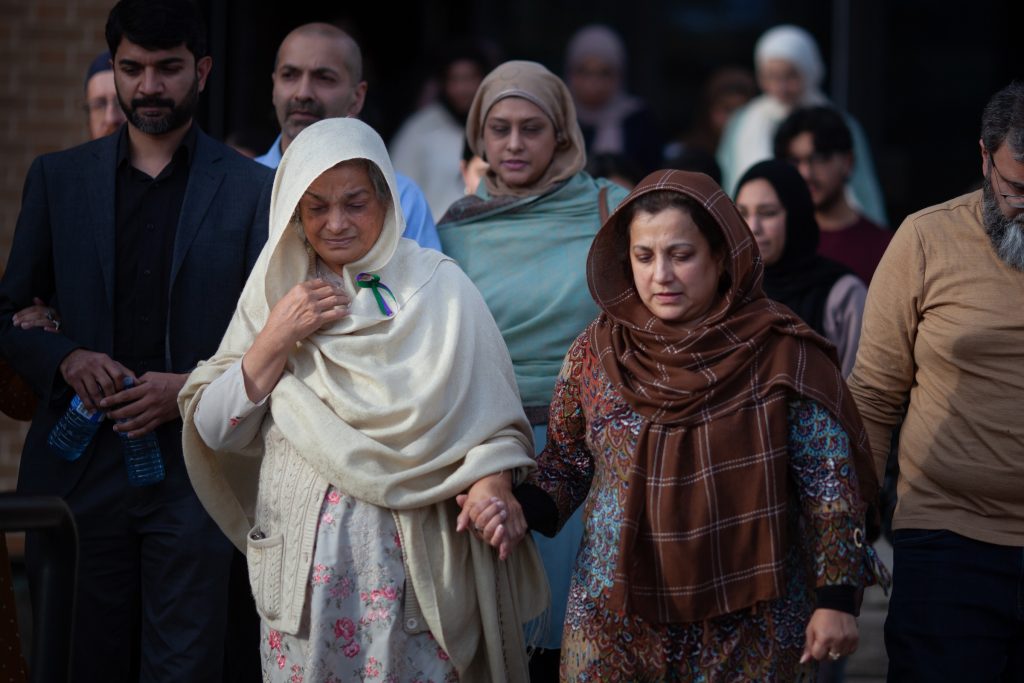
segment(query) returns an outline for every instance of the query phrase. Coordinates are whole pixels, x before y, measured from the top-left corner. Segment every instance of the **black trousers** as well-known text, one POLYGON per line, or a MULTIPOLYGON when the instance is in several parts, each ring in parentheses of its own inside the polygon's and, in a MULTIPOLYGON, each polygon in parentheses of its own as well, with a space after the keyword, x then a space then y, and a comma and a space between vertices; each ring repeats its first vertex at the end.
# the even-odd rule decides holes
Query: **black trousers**
MULTIPOLYGON (((168 479, 150 487, 129 486, 119 442, 113 433, 103 429, 85 475, 66 499, 75 516, 79 537, 79 566, 72 638, 72 680, 85 682, 160 681, 221 682, 228 608, 229 571, 234 548, 201 506, 179 462, 167 463, 168 479)), ((25 558, 31 587, 43 561, 29 535, 25 558)), ((165 449, 165 459, 182 457, 165 449)), ((41 452, 38 457, 57 457, 41 452)))
POLYGON ((946 530, 899 529, 894 532, 894 584, 885 627, 885 639, 889 660, 888 682, 949 682, 1024 681, 1024 548, 991 544, 967 538, 946 530))

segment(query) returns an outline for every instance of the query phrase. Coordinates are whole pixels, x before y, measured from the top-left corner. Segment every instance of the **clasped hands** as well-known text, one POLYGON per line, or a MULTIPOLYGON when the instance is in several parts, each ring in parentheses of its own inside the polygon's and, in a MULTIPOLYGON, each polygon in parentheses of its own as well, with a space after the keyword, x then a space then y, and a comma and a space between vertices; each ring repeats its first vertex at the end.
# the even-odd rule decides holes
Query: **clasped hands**
POLYGON ((154 430, 160 425, 180 417, 176 399, 187 378, 188 374, 148 372, 138 377, 128 368, 103 353, 76 348, 60 363, 60 370, 66 382, 80 397, 87 408, 104 410, 110 418, 119 421, 114 427, 115 431, 126 434, 130 438, 136 438, 154 430), (134 380, 134 386, 124 389, 124 380, 128 376, 134 380))
MULTIPOLYGON (((113 420, 123 420, 114 426, 115 431, 125 433, 132 439, 155 430, 159 425, 178 418, 177 396, 185 382, 188 374, 149 372, 138 377, 129 369, 103 353, 76 349, 63 359, 59 367, 63 379, 81 399, 88 410, 103 409, 113 420), (124 381, 127 376, 132 378, 134 386, 125 389, 124 381)), ((21 310, 12 317, 13 324, 23 329, 40 328, 48 332, 60 333, 61 319, 58 312, 38 297, 33 297, 33 305, 21 310)))
POLYGON ((512 493, 510 470, 483 477, 471 486, 467 493, 456 496, 456 503, 462 508, 457 520, 456 531, 472 533, 498 551, 500 560, 507 559, 516 545, 522 540, 528 529, 521 507, 512 493))

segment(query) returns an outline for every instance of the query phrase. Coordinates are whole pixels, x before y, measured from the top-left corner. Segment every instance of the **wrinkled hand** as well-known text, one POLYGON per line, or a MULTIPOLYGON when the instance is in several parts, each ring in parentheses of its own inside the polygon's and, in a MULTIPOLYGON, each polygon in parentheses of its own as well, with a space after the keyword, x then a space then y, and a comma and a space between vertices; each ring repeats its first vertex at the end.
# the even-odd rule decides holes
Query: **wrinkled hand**
POLYGON ((100 403, 101 409, 115 408, 108 411, 107 415, 115 420, 125 419, 125 422, 115 424, 114 430, 121 433, 127 433, 128 438, 137 438, 154 430, 160 425, 178 418, 180 414, 177 403, 177 397, 187 379, 187 374, 148 372, 137 379, 135 385, 103 399, 100 403))
POLYGON ((263 331, 274 337, 289 347, 302 340, 325 325, 341 319, 349 314, 350 297, 341 287, 336 287, 321 278, 298 283, 273 307, 263 331))
POLYGON ((482 478, 470 487, 469 492, 456 496, 456 502, 462 509, 458 517, 456 531, 470 530, 485 542, 499 550, 499 559, 505 560, 526 534, 527 526, 521 507, 511 492, 511 473, 507 471, 482 478))
POLYGON ((59 312, 50 307, 40 298, 34 296, 33 305, 25 308, 13 315, 12 320, 14 325, 23 329, 40 328, 53 333, 59 332, 60 324, 59 312))
POLYGON ((59 369, 65 381, 80 396, 87 409, 92 410, 99 408, 102 398, 116 395, 123 386, 124 376, 135 376, 129 369, 102 353, 76 349, 66 356, 60 365, 59 369))
POLYGON ((859 641, 858 630, 855 618, 851 615, 841 611, 819 608, 812 613, 805 634, 805 647, 799 663, 803 664, 811 659, 821 660, 832 655, 847 656, 856 651, 859 641))

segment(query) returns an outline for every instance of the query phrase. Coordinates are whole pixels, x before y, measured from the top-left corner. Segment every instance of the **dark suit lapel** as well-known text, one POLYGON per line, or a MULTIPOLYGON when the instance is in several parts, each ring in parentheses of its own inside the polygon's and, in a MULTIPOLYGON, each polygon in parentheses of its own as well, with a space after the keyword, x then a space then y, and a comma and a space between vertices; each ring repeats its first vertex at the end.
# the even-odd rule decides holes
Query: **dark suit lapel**
POLYGON ((216 194, 223 179, 223 171, 220 166, 221 153, 206 134, 199 130, 196 142, 195 156, 190 167, 188 182, 175 237, 174 250, 168 291, 173 291, 176 278, 189 248, 198 232, 212 201, 216 194))
POLYGON ((114 304, 116 244, 116 160, 119 135, 110 135, 95 149, 96 169, 87 169, 83 176, 83 186, 89 211, 82 227, 91 227, 96 245, 106 293, 106 299, 111 311, 114 304))

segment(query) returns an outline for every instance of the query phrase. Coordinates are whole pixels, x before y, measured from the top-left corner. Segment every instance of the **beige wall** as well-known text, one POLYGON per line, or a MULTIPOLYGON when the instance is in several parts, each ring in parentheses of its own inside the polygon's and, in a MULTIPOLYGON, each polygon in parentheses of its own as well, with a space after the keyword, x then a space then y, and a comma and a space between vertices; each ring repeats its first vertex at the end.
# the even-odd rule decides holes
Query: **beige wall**
MULTIPOLYGON (((73 146, 88 139, 83 108, 84 73, 93 58, 105 48, 103 31, 107 15, 115 0, 0 0, 0 64, 4 65, 0 79, 0 157, 4 162, 0 167, 0 263, 5 268, 20 204, 20 197, 26 172, 32 160, 40 154, 73 146)), ((27 425, 0 417, 0 491, 14 488, 22 441, 27 425)))

